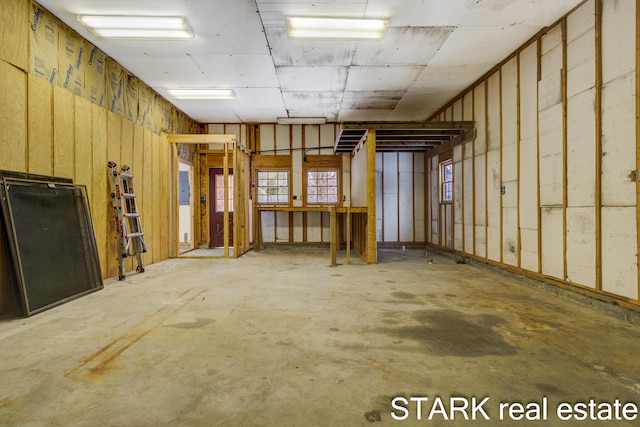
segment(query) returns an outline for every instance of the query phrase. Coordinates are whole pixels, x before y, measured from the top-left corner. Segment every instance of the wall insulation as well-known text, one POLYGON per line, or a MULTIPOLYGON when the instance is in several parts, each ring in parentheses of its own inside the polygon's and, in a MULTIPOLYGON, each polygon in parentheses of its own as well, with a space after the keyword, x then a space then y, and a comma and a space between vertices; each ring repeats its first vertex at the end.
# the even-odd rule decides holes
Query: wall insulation
MULTIPOLYGON (((168 257, 169 211, 169 146, 160 131, 177 132, 179 124, 184 132, 196 133, 198 125, 120 67, 121 74, 129 76, 129 84, 113 96, 127 100, 128 109, 115 110, 105 101, 107 84, 106 61, 117 64, 38 5, 27 0, 6 0, 0 12, 0 88, 4 101, 0 106, 0 169, 72 178, 74 183, 86 186, 92 212, 103 278, 116 275, 117 265, 107 170, 107 160, 129 164, 134 171, 136 187, 143 190, 138 199, 142 210, 143 227, 149 244, 144 259, 146 265, 168 257), (169 118, 157 112, 167 110, 171 113, 169 118)), ((6 250, 0 242, 0 312, 13 311, 6 250)))
POLYGON ((427 161, 430 182, 426 216, 431 219, 428 242, 484 261, 638 304, 638 272, 637 139, 637 47, 637 2, 590 0, 534 38, 434 116, 437 120, 475 120, 477 139, 453 148, 454 182, 453 224, 443 213, 438 203, 437 167, 444 155, 435 151, 427 161), (453 247, 437 233, 454 234, 453 247))

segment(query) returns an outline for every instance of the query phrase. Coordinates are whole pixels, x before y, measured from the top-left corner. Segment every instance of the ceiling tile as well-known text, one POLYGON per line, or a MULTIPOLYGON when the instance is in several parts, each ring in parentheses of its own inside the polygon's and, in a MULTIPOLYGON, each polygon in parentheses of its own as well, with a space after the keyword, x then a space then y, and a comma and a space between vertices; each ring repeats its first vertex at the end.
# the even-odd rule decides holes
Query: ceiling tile
POLYGON ((332 92, 344 90, 348 72, 348 67, 302 67, 280 66, 276 68, 277 76, 283 91, 287 92, 320 91, 325 91, 332 92))
POLYGON ((287 65, 292 66, 347 66, 351 65, 355 43, 354 41, 312 40, 293 40, 288 38, 286 31, 286 27, 266 27, 265 30, 273 58, 274 64, 277 66, 287 65))
POLYGON ((196 56, 192 57, 193 61, 197 64, 204 74, 214 86, 233 87, 256 87, 261 88, 278 87, 279 85, 272 59, 269 55, 209 55, 205 56, 196 56))
POLYGON ((358 41, 353 59, 353 65, 427 65, 429 61, 447 39, 454 27, 390 27, 383 40, 358 41))
POLYGON ((393 109, 401 99, 405 92, 403 91, 376 91, 372 92, 345 92, 342 102, 341 109, 393 109))
POLYGON ((383 66, 361 67, 354 66, 350 68, 349 74, 345 91, 405 91, 415 80, 420 74, 425 67, 421 66, 406 66, 408 67, 396 66, 385 67, 383 66))
POLYGON ((295 110, 312 108, 315 109, 339 109, 342 99, 342 92, 283 92, 282 95, 287 110, 295 110))

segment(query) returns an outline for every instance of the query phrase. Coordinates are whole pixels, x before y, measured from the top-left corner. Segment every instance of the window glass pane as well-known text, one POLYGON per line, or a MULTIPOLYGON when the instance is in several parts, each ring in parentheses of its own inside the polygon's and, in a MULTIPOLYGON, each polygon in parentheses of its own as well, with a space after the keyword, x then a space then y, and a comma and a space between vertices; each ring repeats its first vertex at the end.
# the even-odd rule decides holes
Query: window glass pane
POLYGON ((260 171, 256 174, 258 179, 257 186, 257 191, 258 203, 289 203, 289 171, 260 171))
POLYGON ((329 171, 325 170, 323 171, 307 171, 307 203, 336 203, 339 201, 338 192, 338 178, 339 174, 338 171, 332 170, 329 171))

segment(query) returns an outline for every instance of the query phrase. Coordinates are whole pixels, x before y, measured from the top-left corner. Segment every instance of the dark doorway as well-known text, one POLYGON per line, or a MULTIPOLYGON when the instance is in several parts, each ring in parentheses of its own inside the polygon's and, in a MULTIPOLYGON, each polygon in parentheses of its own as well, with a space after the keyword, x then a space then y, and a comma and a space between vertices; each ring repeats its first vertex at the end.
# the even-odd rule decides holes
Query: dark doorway
MULTIPOLYGON (((224 247, 224 173, 222 168, 211 168, 209 171, 209 181, 210 195, 209 199, 210 219, 210 248, 224 247)), ((229 168, 228 179, 228 207, 229 215, 228 219, 229 241, 229 247, 233 247, 233 198, 234 191, 233 184, 233 170, 229 168)))

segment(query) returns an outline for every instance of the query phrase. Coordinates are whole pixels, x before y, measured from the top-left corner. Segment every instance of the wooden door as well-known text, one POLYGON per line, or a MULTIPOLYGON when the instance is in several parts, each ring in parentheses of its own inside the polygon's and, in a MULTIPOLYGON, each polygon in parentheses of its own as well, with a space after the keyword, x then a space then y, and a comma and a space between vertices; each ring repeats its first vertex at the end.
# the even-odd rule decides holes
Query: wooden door
MULTIPOLYGON (((222 168, 211 168, 209 171, 209 181, 210 195, 209 199, 210 219, 210 248, 220 247, 224 247, 224 176, 222 168)), ((229 247, 233 247, 233 198, 234 200, 233 176, 231 168, 228 177, 228 210, 229 214, 227 227, 229 231, 229 247)))

